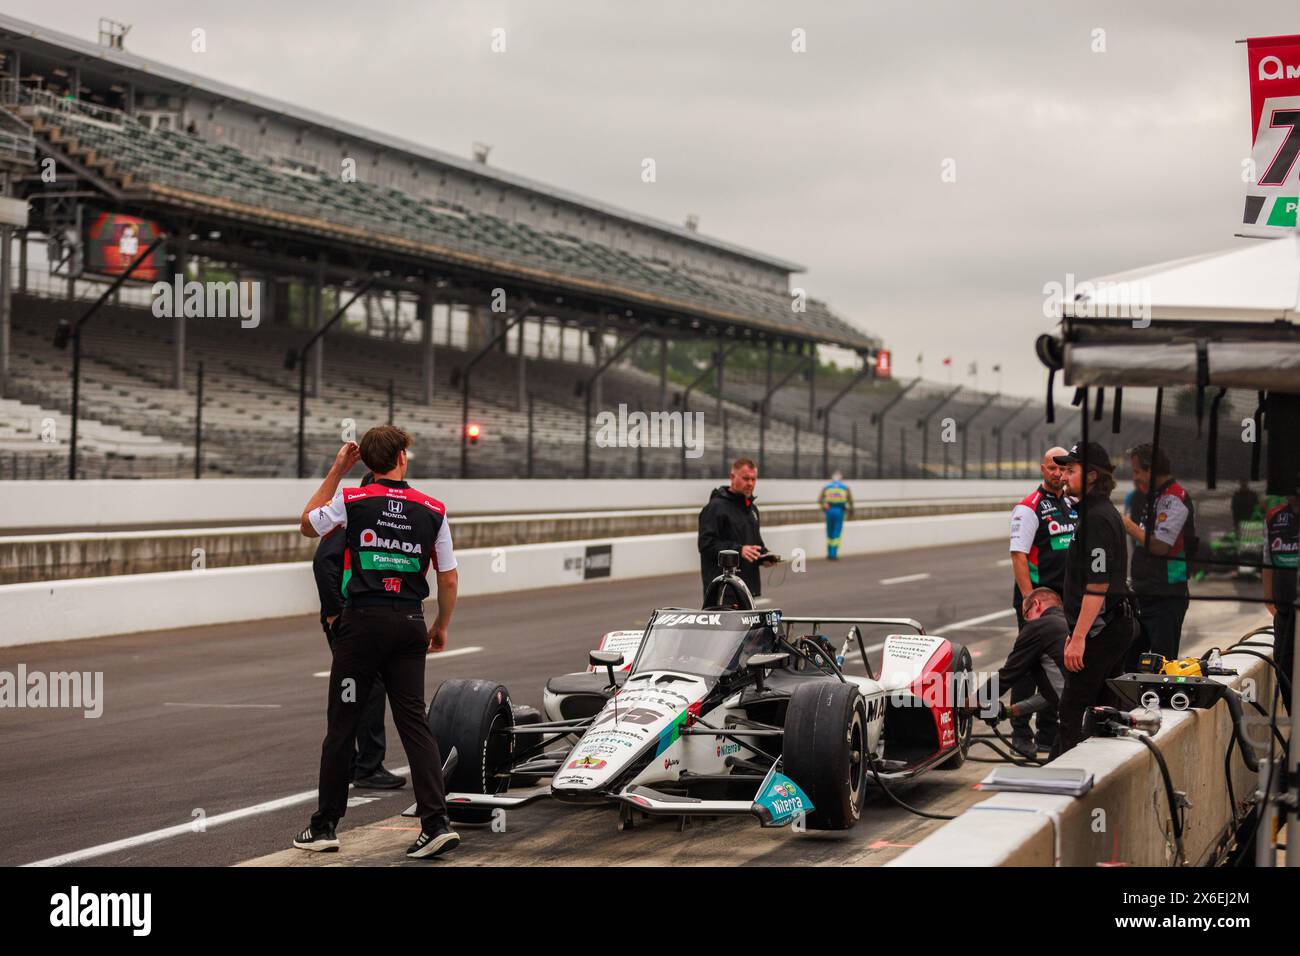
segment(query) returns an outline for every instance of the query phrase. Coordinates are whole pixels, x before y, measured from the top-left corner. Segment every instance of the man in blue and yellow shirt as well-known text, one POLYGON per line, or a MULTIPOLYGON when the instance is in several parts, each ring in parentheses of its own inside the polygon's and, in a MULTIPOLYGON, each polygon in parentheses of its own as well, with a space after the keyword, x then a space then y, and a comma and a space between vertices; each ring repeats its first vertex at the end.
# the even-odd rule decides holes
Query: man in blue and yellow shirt
POLYGON ((842 473, 838 471, 833 473, 831 482, 822 489, 819 502, 826 518, 827 548, 827 557, 831 560, 837 560, 844 521, 847 514, 852 512, 853 502, 850 490, 844 483, 842 473))

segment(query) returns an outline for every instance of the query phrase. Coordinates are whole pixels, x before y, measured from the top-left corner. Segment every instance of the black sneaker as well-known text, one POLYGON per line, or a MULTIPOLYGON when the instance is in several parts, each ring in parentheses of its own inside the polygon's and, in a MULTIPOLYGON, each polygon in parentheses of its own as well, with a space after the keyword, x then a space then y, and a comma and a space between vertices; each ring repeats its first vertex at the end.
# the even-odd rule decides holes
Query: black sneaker
POLYGON ((448 821, 444 817, 432 830, 424 829, 406 851, 406 857, 410 859, 433 858, 454 849, 460 845, 459 835, 451 829, 448 821))
POLYGON ((294 847, 304 850, 319 852, 325 852, 338 851, 340 846, 336 833, 334 824, 327 824, 323 830, 314 830, 310 825, 295 838, 293 842, 294 847))
POLYGON ((374 773, 353 780, 353 786, 360 789, 380 789, 384 790, 401 789, 406 783, 406 777, 392 773, 380 766, 374 773))
POLYGON ((1037 746, 1032 737, 1023 737, 1013 736, 1011 743, 1012 750, 1018 755, 1026 759, 1033 760, 1037 758, 1037 746))

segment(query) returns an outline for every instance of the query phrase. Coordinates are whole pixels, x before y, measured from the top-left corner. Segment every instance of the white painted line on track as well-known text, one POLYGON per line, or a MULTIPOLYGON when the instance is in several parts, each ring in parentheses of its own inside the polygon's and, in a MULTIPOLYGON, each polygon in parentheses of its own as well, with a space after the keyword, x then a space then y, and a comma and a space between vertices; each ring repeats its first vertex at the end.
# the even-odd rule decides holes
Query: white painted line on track
MULTIPOLYGON (((448 658, 453 657, 477 653, 485 649, 480 646, 467 646, 460 648, 456 648, 434 654, 427 655, 426 662, 434 662, 448 658)), ((328 678, 330 672, 327 670, 313 673, 312 677, 323 678, 328 678)))
POLYGON ((278 709, 283 706, 279 704, 234 704, 212 703, 168 702, 164 702, 163 706, 191 708, 236 709, 278 709))
POLYGON ((926 580, 932 576, 928 573, 918 573, 901 576, 882 579, 877 583, 887 586, 890 585, 926 580))
POLYGON ((1009 557, 998 561, 995 566, 1000 567, 1006 567, 1011 566, 1013 560, 1009 557))
POLYGON ((961 629, 1009 616, 1014 616, 1015 608, 1007 608, 1002 610, 961 621, 955 622, 943 626, 930 633, 940 635, 949 631, 961 629))
MULTIPOLYGON (((27 867, 54 867, 82 861, 167 840, 179 836, 204 832, 210 828, 315 801, 318 796, 317 790, 313 789, 228 812, 207 817, 202 822, 203 830, 196 829, 197 821, 192 821, 40 860, 23 865, 27 867)), ((393 768, 391 772, 402 774, 409 773, 409 766, 393 768)))

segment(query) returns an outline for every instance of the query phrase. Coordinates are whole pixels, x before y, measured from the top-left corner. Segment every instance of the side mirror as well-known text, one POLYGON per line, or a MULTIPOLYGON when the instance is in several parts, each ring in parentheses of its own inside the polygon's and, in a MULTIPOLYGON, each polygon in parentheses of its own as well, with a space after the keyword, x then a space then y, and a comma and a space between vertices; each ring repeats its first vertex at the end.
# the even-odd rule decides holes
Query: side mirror
POLYGON ((609 680, 609 687, 616 687, 616 682, 614 676, 614 667, 624 664, 624 655, 619 652, 592 650, 589 654, 589 663, 594 667, 605 666, 609 680))
POLYGON ((745 667, 754 673, 758 691, 761 693, 765 691, 764 670, 785 662, 790 655, 786 652, 777 652, 751 655, 746 661, 745 667))

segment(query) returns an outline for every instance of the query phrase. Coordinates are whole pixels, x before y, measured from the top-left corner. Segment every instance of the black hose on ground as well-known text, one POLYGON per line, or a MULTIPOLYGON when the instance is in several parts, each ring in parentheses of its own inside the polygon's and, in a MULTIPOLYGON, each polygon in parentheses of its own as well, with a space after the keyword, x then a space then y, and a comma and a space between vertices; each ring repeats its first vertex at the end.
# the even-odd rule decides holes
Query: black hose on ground
POLYGON ((924 811, 905 802, 893 793, 878 773, 875 760, 868 758, 868 766, 877 783, 893 803, 906 811, 925 818, 946 821, 954 820, 955 816, 924 811))

